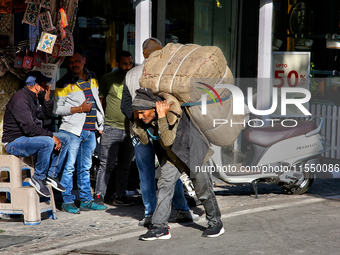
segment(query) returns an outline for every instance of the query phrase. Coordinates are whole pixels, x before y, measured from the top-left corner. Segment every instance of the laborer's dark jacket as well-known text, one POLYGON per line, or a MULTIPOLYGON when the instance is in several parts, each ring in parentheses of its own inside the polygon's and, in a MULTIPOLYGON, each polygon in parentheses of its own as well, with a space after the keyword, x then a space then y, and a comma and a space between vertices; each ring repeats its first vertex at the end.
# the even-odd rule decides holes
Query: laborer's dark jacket
POLYGON ((51 118, 53 109, 53 100, 51 99, 47 101, 43 100, 39 103, 39 101, 35 93, 30 91, 26 86, 15 93, 7 104, 4 116, 3 127, 3 133, 2 142, 5 143, 11 142, 16 139, 22 136, 32 137, 39 136, 46 136, 53 137, 53 133, 49 130, 43 129, 42 124, 42 120, 51 118))

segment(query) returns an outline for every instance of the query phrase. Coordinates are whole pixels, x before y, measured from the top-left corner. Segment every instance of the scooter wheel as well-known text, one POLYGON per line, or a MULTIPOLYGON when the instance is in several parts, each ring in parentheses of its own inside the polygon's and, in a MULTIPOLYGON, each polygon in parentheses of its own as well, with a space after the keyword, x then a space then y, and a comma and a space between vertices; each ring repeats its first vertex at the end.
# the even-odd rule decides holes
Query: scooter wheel
POLYGON ((288 194, 297 195, 303 194, 310 188, 313 183, 314 179, 312 175, 311 176, 309 172, 303 172, 303 177, 304 179, 299 181, 300 184, 299 185, 295 185, 291 187, 288 187, 285 185, 284 184, 280 185, 284 192, 288 194))

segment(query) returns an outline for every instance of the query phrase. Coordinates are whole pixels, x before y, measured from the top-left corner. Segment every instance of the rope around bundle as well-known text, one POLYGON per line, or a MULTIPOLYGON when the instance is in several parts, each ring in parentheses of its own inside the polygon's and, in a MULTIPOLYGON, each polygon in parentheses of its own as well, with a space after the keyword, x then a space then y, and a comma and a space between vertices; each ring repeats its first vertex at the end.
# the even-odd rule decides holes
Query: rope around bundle
MULTIPOLYGON (((193 106, 201 105, 203 103, 199 101, 197 102, 192 102, 184 103, 180 106, 182 107, 186 107, 193 106)), ((229 95, 223 98, 221 98, 221 101, 225 101, 229 99, 230 97, 230 93, 229 95)), ((213 100, 209 100, 211 101, 207 101, 207 104, 210 104, 216 102, 213 100)))

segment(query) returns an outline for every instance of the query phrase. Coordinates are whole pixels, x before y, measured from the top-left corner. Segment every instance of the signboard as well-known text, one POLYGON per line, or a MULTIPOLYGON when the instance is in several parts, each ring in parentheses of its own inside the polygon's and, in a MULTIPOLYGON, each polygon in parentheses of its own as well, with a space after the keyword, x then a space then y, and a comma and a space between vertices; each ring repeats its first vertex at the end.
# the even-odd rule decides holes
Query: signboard
MULTIPOLYGON (((309 90, 310 59, 310 52, 273 52, 273 86, 277 88, 288 87, 303 88, 309 90)), ((287 105, 287 116, 304 117, 305 115, 294 105, 287 105)), ((280 88, 278 94, 278 106, 275 112, 270 116, 280 116, 281 110, 281 99, 280 88)), ((287 95, 287 98, 304 98, 306 95, 299 93, 291 93, 287 95)), ((307 102, 304 106, 308 109, 309 106, 307 102)))
POLYGON ((39 71, 43 73, 47 76, 54 79, 54 82, 52 83, 47 84, 50 85, 51 85, 51 90, 55 90, 58 66, 57 64, 51 64, 41 63, 41 67, 36 67, 33 69, 39 71))

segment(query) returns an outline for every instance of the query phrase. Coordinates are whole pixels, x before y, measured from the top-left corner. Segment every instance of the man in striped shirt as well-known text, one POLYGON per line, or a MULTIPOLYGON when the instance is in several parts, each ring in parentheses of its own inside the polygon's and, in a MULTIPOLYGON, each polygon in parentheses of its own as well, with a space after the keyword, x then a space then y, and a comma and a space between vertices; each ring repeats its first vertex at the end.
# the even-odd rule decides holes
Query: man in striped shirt
POLYGON ((77 214, 81 211, 96 210, 103 210, 108 207, 95 203, 91 193, 90 170, 92 163, 92 156, 96 146, 96 138, 95 131, 102 132, 104 124, 104 112, 99 99, 98 82, 95 74, 84 67, 86 60, 82 47, 76 46, 74 49, 74 55, 68 58, 68 66, 70 71, 65 74, 57 83, 54 95, 54 113, 62 116, 62 122, 60 126, 60 132, 68 134, 71 138, 67 161, 62 175, 61 182, 66 190, 62 195, 63 199, 62 209, 67 212, 77 214), (80 210, 74 203, 75 195, 71 193, 73 188, 73 174, 76 168, 77 172, 77 180, 79 191, 79 196, 81 201, 80 210))

